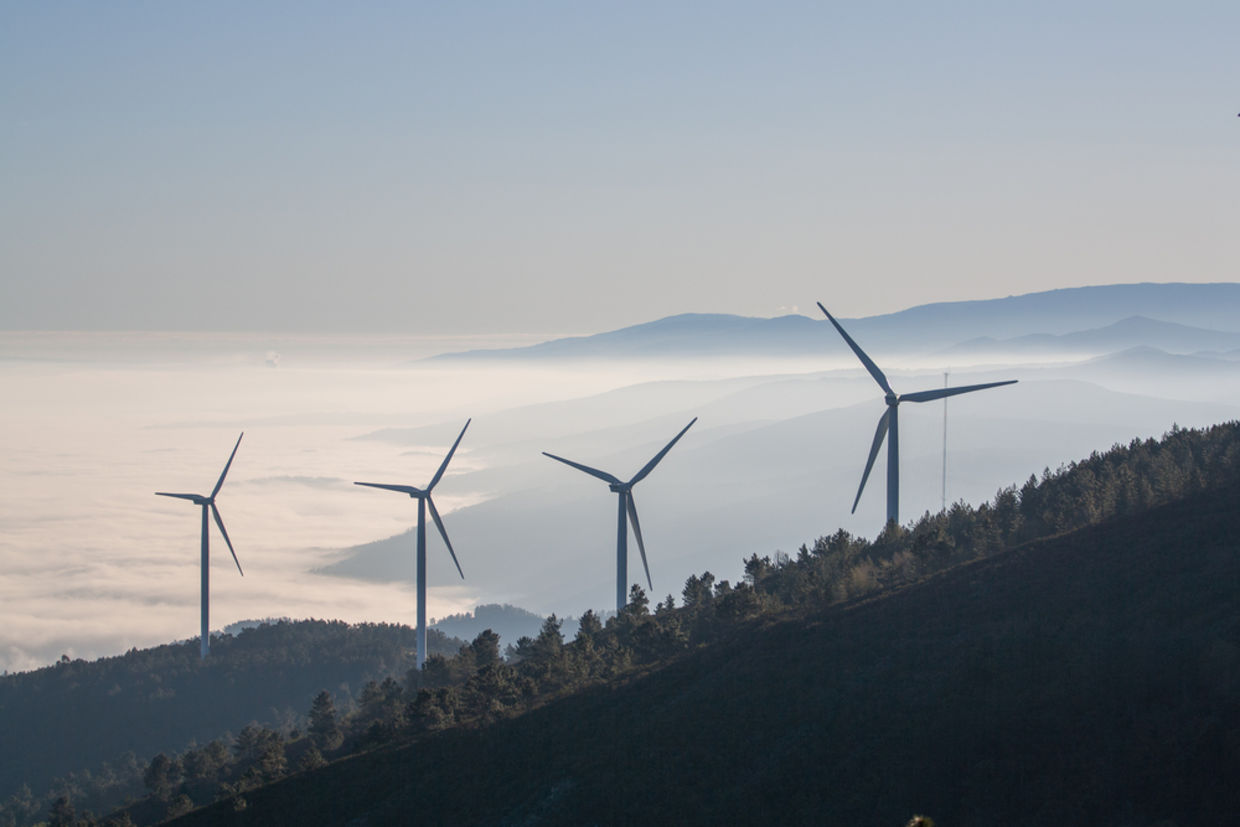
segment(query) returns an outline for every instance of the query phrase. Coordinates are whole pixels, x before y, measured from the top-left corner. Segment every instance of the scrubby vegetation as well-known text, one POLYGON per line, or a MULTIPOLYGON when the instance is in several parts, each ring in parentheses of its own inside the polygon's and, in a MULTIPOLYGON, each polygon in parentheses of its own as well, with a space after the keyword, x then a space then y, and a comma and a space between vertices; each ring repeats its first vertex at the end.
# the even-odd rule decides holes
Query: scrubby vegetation
POLYGON ((937 514, 926 513, 909 527, 890 525, 872 542, 843 531, 818 539, 811 547, 802 546, 796 559, 751 556, 745 563, 746 581, 753 586, 762 606, 844 601, 911 582, 959 564, 992 555, 1026 542, 1061 534, 1115 518, 1129 517, 1155 507, 1240 480, 1240 425, 1229 423, 1202 430, 1173 429, 1161 439, 1138 440, 1042 474, 1030 477, 1023 485, 1002 489, 991 502, 975 507, 959 502, 937 514))
MULTIPOLYGON (((1208 774, 1234 770, 1240 742, 1240 700, 1232 677, 1240 663, 1240 613, 1234 590, 1240 546, 1240 426, 1232 423, 1200 431, 1175 429, 1160 440, 1135 441, 1000 491, 993 501, 974 507, 961 503, 902 527, 891 525, 872 541, 839 531, 802 547, 795 557, 751 555, 735 585, 705 572, 655 604, 636 586, 624 611, 604 622, 586 612, 573 639, 566 640, 556 616, 501 656, 498 636, 487 630, 452 654, 433 654, 423 670, 392 671, 363 685, 355 705, 342 704, 326 681, 302 714, 278 727, 247 727, 239 736, 142 762, 146 798, 111 818, 151 824, 218 800, 216 807, 186 817, 258 824, 278 806, 323 824, 367 813, 378 823, 396 820, 399 804, 437 813, 431 821, 608 821, 609 805, 627 821, 898 823, 920 808, 956 824, 1152 823, 1155 816, 1189 824, 1234 803, 1208 774), (332 803, 313 791, 326 785, 336 792, 332 803), (1127 801, 1128 813, 1109 812, 1116 801, 1127 801)), ((56 823, 76 801, 68 794, 51 808, 56 823)))

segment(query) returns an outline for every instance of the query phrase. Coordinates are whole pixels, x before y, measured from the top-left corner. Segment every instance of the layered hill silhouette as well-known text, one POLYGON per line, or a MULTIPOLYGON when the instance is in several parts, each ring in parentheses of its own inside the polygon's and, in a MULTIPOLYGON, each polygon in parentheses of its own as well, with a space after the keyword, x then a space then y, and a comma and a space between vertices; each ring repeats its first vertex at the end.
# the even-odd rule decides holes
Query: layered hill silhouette
POLYGON ((605 629, 586 622, 574 643, 560 644, 553 629, 524 644, 521 663, 499 665, 476 640, 464 683, 426 683, 387 734, 372 725, 368 751, 239 794, 182 817, 179 824, 396 824, 416 820, 436 824, 731 823, 902 824, 916 811, 952 825, 1225 824, 1240 803, 1233 778, 1240 761, 1240 427, 1234 424, 1123 446, 1010 489, 977 509, 961 505, 865 542, 839 531, 788 559, 750 558, 742 585, 713 584, 708 574, 685 583, 684 606, 647 612, 642 595, 605 629), (609 651, 633 664, 591 681, 587 666, 609 651))
MULTIPOLYGON (((955 347, 970 355, 987 343, 995 344, 1000 351, 1017 352, 1036 346, 1117 350, 1131 346, 1133 336, 1146 336, 1140 343, 1175 350, 1168 343, 1202 342, 1191 349, 1235 348, 1240 326, 1240 284, 1145 283, 1059 289, 997 299, 927 304, 880 316, 841 319, 851 334, 868 348, 886 352, 934 353, 955 347)), ((608 358, 636 359, 663 358, 820 356, 837 343, 823 318, 792 315, 773 318, 753 318, 722 314, 683 314, 595 335, 557 339, 521 348, 466 351, 433 357, 435 361, 490 360, 576 360, 608 358)), ((821 298, 831 310, 829 287, 821 298)))
POLYGON ((987 337, 968 341, 944 351, 944 355, 961 356, 980 354, 999 356, 1024 356, 1111 353, 1137 347, 1143 347, 1181 354, 1214 351, 1229 351, 1240 347, 1240 333, 1207 329, 1161 321, 1141 316, 1132 316, 1101 328, 1058 335, 1035 334, 1004 340, 987 337))
MULTIPOLYGON (((614 505, 605 494, 540 455, 545 450, 631 474, 694 414, 702 418, 649 483, 658 487, 641 514, 656 596, 677 592, 687 576, 708 569, 730 578, 744 555, 781 549, 790 552, 831 525, 869 533, 882 527, 882 465, 878 467, 855 516, 849 513, 882 403, 871 378, 859 368, 850 377, 777 377, 763 383, 724 383, 727 393, 706 382, 673 393, 686 397, 685 408, 654 417, 645 401, 660 391, 656 384, 558 404, 546 404, 488 419, 479 426, 479 440, 496 435, 509 441, 486 447, 479 469, 451 479, 453 490, 503 493, 445 516, 455 544, 470 556, 469 582, 528 608, 574 614, 605 603, 595 595, 614 593, 614 505), (513 537, 539 550, 540 565, 511 565, 513 537), (573 422, 583 431, 554 437, 546 433, 558 422, 573 422), (525 597, 556 594, 556 602, 525 597), (823 410, 824 401, 842 407, 823 410)), ((1078 381, 1066 381, 1025 369, 1018 384, 953 405, 949 463, 951 496, 979 502, 1005 483, 1137 434, 1159 433, 1174 422, 1197 425, 1236 417, 1236 407, 1138 396, 1148 360, 1139 359, 1123 368, 1132 378, 1132 392, 1118 393, 1078 381)), ((902 419, 902 500, 910 516, 939 507, 941 424, 939 409, 923 405, 902 419)), ((400 535, 343 551, 324 573, 393 582, 411 577, 412 537, 400 535)), ((451 433, 445 426, 408 431, 406 445, 435 444, 451 433)), ((1218 364, 1236 377, 1232 382, 1208 381, 1221 397, 1240 391, 1240 373, 1232 362, 1218 364)), ((1010 378, 1005 372, 954 375, 954 385, 1010 378)), ((898 389, 933 387, 933 375, 899 379, 898 389)), ((1115 366, 1102 364, 1080 367, 1079 379, 1090 381, 1115 366)), ((1164 383, 1200 382, 1192 371, 1176 370, 1164 383)))
MULTIPOLYGON (((506 604, 480 604, 471 612, 450 615, 433 621, 429 627, 452 638, 471 639, 489 629, 499 636, 502 645, 514 644, 522 637, 536 637, 545 620, 543 616, 518 607, 506 604)), ((562 631, 569 636, 575 633, 575 625, 571 628, 566 625, 562 631)))

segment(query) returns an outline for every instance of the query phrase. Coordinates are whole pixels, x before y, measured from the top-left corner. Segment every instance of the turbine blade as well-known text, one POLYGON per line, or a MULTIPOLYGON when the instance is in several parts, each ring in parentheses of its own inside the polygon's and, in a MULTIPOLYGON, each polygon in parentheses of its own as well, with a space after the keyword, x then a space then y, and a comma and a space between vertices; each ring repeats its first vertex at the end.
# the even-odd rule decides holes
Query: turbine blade
POLYGON ((404 493, 415 497, 419 497, 423 495, 423 491, 414 487, 405 485, 384 484, 363 482, 355 482, 354 485, 372 487, 404 493))
POLYGON ((212 502, 210 506, 213 517, 231 553, 241 575, 245 576, 236 554, 217 508, 212 502))
POLYGON ((606 482, 618 485, 622 484, 620 480, 614 476, 608 473, 549 453, 544 451, 544 455, 573 467, 606 482))
POLYGON ((189 500, 193 500, 200 497, 201 495, 182 493, 155 492, 155 495, 189 500))
POLYGON ((441 479, 453 455, 472 419, 467 420, 465 425, 442 462, 432 480, 426 488, 428 494, 441 479))
POLYGON ((818 305, 879 385, 886 393, 894 394, 884 374, 878 367, 847 333, 834 317, 833 317, 819 301, 818 305))
POLYGON ((646 477, 678 441, 697 420, 697 417, 695 417, 657 454, 629 481, 629 485, 635 484, 646 477))
POLYGON ((647 561, 647 559, 634 500, 631 491, 625 494, 629 519, 633 529, 647 578, 650 591, 653 592, 653 588, 647 561))
POLYGON ((429 494, 426 499, 433 519, 449 551, 462 579, 464 579, 464 575, 447 534, 440 516, 429 494))
POLYGON ((212 500, 218 493, 222 486, 238 448, 242 437, 245 435, 243 431, 239 437, 229 458, 210 496, 212 500))
POLYGON ((889 425, 890 408, 880 418, 876 432, 856 497, 853 504, 851 513, 855 513, 858 503, 874 464, 875 460, 887 433, 889 425))
POLYGON ((1016 383, 1017 379, 1004 381, 972 385, 936 389, 899 396, 899 402, 926 402, 974 391, 1016 383))

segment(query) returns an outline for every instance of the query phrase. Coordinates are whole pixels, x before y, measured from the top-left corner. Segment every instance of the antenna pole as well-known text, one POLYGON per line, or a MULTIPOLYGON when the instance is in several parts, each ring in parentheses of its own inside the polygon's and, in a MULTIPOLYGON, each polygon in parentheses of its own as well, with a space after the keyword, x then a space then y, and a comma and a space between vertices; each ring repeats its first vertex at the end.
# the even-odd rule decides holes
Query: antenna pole
MULTIPOLYGON (((943 443, 942 466, 942 509, 946 512, 946 489, 947 467, 947 398, 944 396, 943 405, 943 443)), ((949 371, 944 371, 944 388, 948 388, 948 383, 949 371)))

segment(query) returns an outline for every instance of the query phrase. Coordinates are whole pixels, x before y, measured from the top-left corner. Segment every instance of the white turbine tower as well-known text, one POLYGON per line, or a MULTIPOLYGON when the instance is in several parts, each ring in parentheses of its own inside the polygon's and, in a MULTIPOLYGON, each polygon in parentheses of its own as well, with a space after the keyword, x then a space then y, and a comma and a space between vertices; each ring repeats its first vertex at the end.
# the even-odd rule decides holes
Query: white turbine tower
POLYGON ((895 393, 884 374, 868 356, 845 331, 835 319, 819 301, 818 305, 884 392, 887 409, 880 419, 857 494, 852 509, 854 513, 876 458, 885 438, 889 435, 887 459, 887 521, 898 523, 899 481, 898 405, 903 402, 921 403, 979 390, 1016 383, 1012 380, 957 387, 948 387, 900 395, 895 393))
POLYGON ((631 523, 639 548, 649 587, 653 591, 642 535, 632 492, 632 488, 649 474, 691 426, 697 421, 696 417, 683 429, 636 474, 626 483, 609 473, 545 452, 544 455, 573 467, 608 483, 611 491, 618 494, 616 604, 618 613, 622 611, 627 603, 628 578, 627 573, 627 531, 626 516, 631 523))
POLYGON ((215 504, 215 499, 221 488, 243 436, 242 432, 217 482, 210 495, 205 496, 197 494, 156 492, 156 495, 188 500, 201 507, 201 596, 200 600, 201 622, 200 657, 205 659, 209 651, 209 550, 208 509, 227 544, 240 573, 244 575, 218 510, 215 504))
POLYGON ((441 479, 471 420, 468 420, 439 467, 431 481, 424 489, 403 485, 355 482, 356 485, 372 487, 404 493, 418 501, 418 518, 416 540, 416 592, 417 598, 416 665, 419 670, 423 667, 426 657, 427 647, 426 600, 426 540, 425 519, 427 507, 463 580, 464 576, 439 514, 431 498, 431 492, 441 479))

